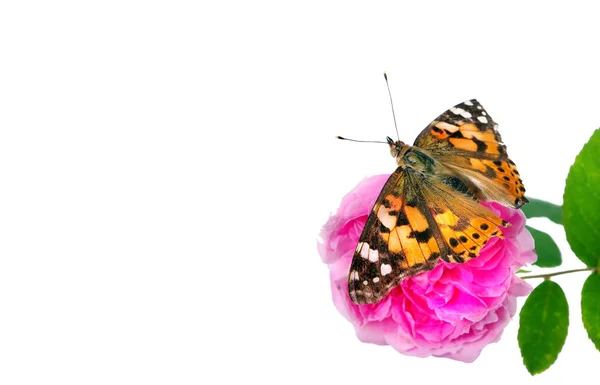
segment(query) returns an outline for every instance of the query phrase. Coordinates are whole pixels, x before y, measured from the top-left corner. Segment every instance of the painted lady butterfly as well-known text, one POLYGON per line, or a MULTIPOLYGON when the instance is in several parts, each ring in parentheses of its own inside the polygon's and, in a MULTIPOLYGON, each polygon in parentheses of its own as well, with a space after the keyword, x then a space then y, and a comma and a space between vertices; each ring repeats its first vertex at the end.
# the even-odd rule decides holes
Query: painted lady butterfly
POLYGON ((358 304, 377 303, 405 278, 433 268, 440 261, 462 263, 476 257, 489 239, 494 236, 503 237, 498 227, 510 225, 477 202, 491 200, 517 208, 528 202, 524 195, 525 189, 514 163, 509 159, 500 135, 496 129, 497 125, 475 99, 459 104, 440 115, 417 138, 413 146, 387 138, 392 156, 396 159, 398 167, 385 184, 369 216, 356 248, 349 272, 348 290, 352 301, 358 304))

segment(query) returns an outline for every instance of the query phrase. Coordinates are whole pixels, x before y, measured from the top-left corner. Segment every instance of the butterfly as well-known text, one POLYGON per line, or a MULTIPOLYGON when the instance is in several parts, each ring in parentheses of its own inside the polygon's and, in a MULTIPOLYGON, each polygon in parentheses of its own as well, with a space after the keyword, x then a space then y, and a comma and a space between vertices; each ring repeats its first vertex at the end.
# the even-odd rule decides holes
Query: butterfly
POLYGON ((495 201, 507 206, 518 208, 529 201, 524 197, 525 189, 514 162, 510 160, 495 123, 477 100, 473 99, 456 105, 439 116, 424 129, 416 139, 413 146, 387 138, 391 154, 397 161, 398 166, 383 187, 368 218, 355 250, 348 277, 348 292, 355 304, 372 304, 380 301, 405 278, 433 269, 441 260, 451 263, 463 263, 477 256, 490 237, 503 237, 500 227, 510 225, 482 205, 478 201, 495 201))

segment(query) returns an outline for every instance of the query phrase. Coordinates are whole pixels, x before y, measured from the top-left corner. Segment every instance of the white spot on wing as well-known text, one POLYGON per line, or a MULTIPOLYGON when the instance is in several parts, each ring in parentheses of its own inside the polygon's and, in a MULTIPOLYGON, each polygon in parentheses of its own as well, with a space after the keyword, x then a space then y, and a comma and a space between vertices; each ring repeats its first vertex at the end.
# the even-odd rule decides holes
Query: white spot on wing
POLYGON ((359 243, 358 247, 360 247, 360 256, 365 259, 368 259, 369 255, 369 245, 366 243, 363 242, 359 243))
POLYGON ((396 226, 397 220, 397 216, 391 216, 383 205, 381 205, 377 213, 378 218, 383 225, 387 228, 391 230, 392 229, 396 226))
POLYGON ((374 277, 372 281, 375 283, 377 283, 381 280, 380 279, 379 277, 375 277, 375 279, 374 277))
POLYGON ((366 279, 364 282, 363 280, 363 285, 366 285, 364 286, 368 285, 368 281, 366 279))
POLYGON ((467 101, 465 101, 464 104, 469 106, 473 106, 473 103, 469 100, 467 101))
POLYGON ((438 122, 435 126, 441 129, 448 131, 452 133, 456 132, 459 128, 458 126, 452 125, 446 122, 438 122))
POLYGON ((355 280, 359 280, 359 275, 357 271, 355 270, 351 272, 350 276, 350 280, 354 281, 355 280))
POLYGON ((488 121, 486 117, 484 116, 480 116, 476 118, 482 123, 488 123, 488 121))
POLYGON ((381 272, 382 276, 384 276, 390 273, 391 273, 392 269, 391 265, 387 264, 382 264, 381 267, 381 272))
POLYGON ((463 116, 465 118, 471 118, 472 116, 470 113, 461 108, 457 107, 454 107, 449 110, 455 114, 463 116))
POLYGON ((373 250, 369 248, 369 258, 368 258, 371 262, 375 262, 378 261, 379 257, 378 254, 378 250, 373 250))

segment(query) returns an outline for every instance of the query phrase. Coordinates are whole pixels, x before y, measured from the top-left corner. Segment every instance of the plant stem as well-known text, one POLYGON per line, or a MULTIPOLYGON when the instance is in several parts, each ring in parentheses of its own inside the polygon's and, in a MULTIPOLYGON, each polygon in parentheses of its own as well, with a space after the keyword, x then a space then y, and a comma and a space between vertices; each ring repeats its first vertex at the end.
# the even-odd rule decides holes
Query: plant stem
POLYGON ((562 271, 553 273, 534 275, 528 276, 524 276, 520 277, 523 279, 527 279, 542 278, 547 279, 553 276, 555 276, 572 273, 578 272, 589 271, 594 271, 598 268, 594 267, 587 267, 585 268, 577 269, 562 271))

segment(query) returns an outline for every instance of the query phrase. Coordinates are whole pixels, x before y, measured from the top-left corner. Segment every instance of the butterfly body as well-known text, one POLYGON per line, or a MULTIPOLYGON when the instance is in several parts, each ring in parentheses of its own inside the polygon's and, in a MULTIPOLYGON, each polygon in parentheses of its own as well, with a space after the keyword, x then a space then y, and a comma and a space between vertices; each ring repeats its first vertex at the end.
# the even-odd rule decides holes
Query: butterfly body
POLYGON ((480 205, 479 201, 493 200, 516 208, 527 202, 522 182, 513 162, 509 159, 494 122, 476 100, 470 100, 451 108, 431 123, 418 137, 413 146, 387 138, 391 154, 396 160, 398 167, 385 184, 370 214, 355 251, 349 274, 348 287, 350 297, 356 304, 377 303, 405 278, 434 268, 440 262, 462 263, 475 257, 492 236, 503 237, 499 227, 509 225, 486 208, 480 205))

